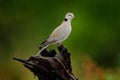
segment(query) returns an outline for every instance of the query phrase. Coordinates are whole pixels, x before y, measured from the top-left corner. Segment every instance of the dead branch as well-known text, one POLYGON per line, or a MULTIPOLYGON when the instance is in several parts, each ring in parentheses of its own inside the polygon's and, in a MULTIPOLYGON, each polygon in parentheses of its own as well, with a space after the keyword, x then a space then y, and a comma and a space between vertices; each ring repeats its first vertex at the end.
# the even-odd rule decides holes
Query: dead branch
POLYGON ((58 52, 58 55, 54 49, 49 51, 49 53, 46 49, 41 52, 39 56, 31 56, 28 60, 24 60, 19 58, 13 58, 13 59, 23 63, 25 67, 29 69, 31 71, 37 76, 39 80, 79 80, 73 75, 72 70, 70 57, 70 53, 68 53, 67 49, 62 45, 58 47, 59 54, 58 52))

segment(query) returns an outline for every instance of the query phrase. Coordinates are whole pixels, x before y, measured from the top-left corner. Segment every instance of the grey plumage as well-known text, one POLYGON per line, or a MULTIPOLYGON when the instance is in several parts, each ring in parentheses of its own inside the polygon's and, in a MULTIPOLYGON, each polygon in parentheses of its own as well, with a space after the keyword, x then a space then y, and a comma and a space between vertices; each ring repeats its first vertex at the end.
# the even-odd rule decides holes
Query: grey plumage
POLYGON ((74 14, 72 13, 67 13, 65 16, 64 20, 61 24, 61 25, 56 28, 51 34, 47 40, 42 43, 41 44, 41 48, 37 54, 38 56, 40 52, 41 54, 41 50, 42 51, 50 45, 53 44, 60 44, 66 39, 67 39, 70 34, 72 29, 71 26, 71 21, 74 17, 74 14))

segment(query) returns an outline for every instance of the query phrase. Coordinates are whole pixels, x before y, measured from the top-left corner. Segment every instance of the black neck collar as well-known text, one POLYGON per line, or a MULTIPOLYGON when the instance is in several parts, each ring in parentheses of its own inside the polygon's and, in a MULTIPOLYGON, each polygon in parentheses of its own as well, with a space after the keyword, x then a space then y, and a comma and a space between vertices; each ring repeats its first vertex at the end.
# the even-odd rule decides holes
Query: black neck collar
POLYGON ((66 17, 64 20, 65 22, 69 20, 67 19, 66 17))

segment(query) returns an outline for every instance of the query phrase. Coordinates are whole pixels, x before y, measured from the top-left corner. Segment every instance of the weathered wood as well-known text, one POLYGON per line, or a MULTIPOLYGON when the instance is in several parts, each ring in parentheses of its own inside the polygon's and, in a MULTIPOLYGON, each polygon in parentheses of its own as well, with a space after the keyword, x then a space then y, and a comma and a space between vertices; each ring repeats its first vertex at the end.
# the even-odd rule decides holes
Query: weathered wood
POLYGON ((13 59, 21 62, 24 63, 24 66, 34 73, 37 76, 39 80, 79 80, 73 75, 72 70, 70 57, 70 53, 68 53, 67 49, 62 45, 58 47, 59 54, 58 52, 58 55, 54 49, 49 51, 49 53, 46 49, 41 52, 39 56, 32 56, 27 60, 20 59, 18 58, 13 58, 13 59))

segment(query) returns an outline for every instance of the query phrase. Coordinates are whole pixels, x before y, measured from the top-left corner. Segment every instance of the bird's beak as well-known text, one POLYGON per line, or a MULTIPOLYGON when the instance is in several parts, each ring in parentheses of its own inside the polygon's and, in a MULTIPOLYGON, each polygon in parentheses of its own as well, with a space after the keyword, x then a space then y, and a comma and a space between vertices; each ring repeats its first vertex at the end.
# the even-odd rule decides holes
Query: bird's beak
POLYGON ((72 18, 75 19, 75 16, 72 18))

